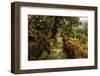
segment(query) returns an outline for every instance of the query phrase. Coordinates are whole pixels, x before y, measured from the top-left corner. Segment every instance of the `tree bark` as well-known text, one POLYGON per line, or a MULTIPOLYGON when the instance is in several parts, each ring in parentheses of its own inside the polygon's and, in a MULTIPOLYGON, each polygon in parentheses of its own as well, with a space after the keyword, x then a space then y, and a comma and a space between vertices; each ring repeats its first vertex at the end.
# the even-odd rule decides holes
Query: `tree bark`
POLYGON ((55 39, 58 29, 57 25, 59 21, 58 17, 55 17, 54 20, 54 22, 52 30, 52 38, 55 39))

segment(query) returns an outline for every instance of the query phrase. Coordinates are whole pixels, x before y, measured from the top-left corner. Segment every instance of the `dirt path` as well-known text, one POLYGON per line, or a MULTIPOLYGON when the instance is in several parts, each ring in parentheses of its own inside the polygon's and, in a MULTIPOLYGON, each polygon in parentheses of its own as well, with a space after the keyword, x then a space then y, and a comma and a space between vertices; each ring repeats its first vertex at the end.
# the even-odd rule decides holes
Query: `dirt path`
POLYGON ((55 55, 56 59, 62 59, 66 58, 66 56, 63 51, 62 45, 59 45, 59 47, 55 55))

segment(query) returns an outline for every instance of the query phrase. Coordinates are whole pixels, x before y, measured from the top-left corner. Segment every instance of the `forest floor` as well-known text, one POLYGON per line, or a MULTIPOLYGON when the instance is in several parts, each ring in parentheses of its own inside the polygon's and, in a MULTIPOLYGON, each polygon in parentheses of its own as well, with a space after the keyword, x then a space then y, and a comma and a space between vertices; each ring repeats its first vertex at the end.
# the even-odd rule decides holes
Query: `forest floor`
MULTIPOLYGON (((74 58, 87 58, 87 53, 88 55, 87 50, 88 52, 87 47, 88 47, 87 44, 81 44, 79 40, 73 39, 72 38, 68 40, 69 45, 72 45, 73 48, 73 46, 77 49, 73 50, 75 51, 75 55, 74 58)), ((59 40, 56 45, 52 47, 51 52, 48 56, 47 59, 68 59, 68 55, 63 51, 63 45, 61 41, 59 40)))

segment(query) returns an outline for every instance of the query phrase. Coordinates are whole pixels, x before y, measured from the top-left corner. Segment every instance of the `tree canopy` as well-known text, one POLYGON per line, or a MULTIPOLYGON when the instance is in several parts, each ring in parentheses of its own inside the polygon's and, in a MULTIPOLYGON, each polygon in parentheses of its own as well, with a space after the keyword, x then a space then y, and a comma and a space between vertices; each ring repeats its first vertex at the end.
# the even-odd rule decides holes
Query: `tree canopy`
MULTIPOLYGON (((80 25, 81 25, 80 19, 79 17, 65 16, 51 16, 35 15, 28 15, 28 40, 29 58, 31 60, 37 60, 43 58, 41 59, 46 59, 49 54, 51 55, 51 49, 55 49, 56 48, 57 50, 58 46, 59 45, 64 46, 65 50, 68 46, 68 48, 74 48, 70 46, 72 45, 66 45, 64 42, 62 45, 62 43, 64 40, 66 42, 66 37, 68 41, 69 40, 71 39, 69 38, 77 39, 81 42, 79 43, 87 43, 87 22, 85 22, 84 26, 84 30, 82 26, 82 29, 80 25), (61 38, 63 41, 61 41, 61 39, 60 42, 61 42, 60 45, 57 41, 58 38, 61 38), (42 54, 43 52, 43 56, 42 54), (65 37, 65 40, 64 39, 65 37)), ((67 53, 68 55, 68 52, 67 53)))

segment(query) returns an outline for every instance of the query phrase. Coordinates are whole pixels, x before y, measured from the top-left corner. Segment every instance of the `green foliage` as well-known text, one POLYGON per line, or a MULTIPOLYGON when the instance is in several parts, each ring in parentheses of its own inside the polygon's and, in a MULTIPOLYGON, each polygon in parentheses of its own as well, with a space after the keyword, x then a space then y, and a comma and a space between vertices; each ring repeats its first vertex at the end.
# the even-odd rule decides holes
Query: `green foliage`
MULTIPOLYGON (((88 33, 87 27, 87 23, 85 23, 85 28, 83 29, 80 28, 80 22, 79 17, 59 16, 49 16, 33 15, 28 15, 28 40, 29 60, 33 60, 46 59, 54 59, 58 57, 54 55, 56 54, 58 49, 63 49, 62 47, 64 46, 63 41, 62 41, 64 37, 67 37, 69 39, 71 38, 79 40, 80 44, 87 44, 87 34, 88 36, 87 31, 88 33), (59 41, 61 42, 57 42, 57 40, 59 41), (59 46, 60 45, 62 46, 59 46)), ((68 58, 68 56, 63 56, 60 58, 68 58)))

